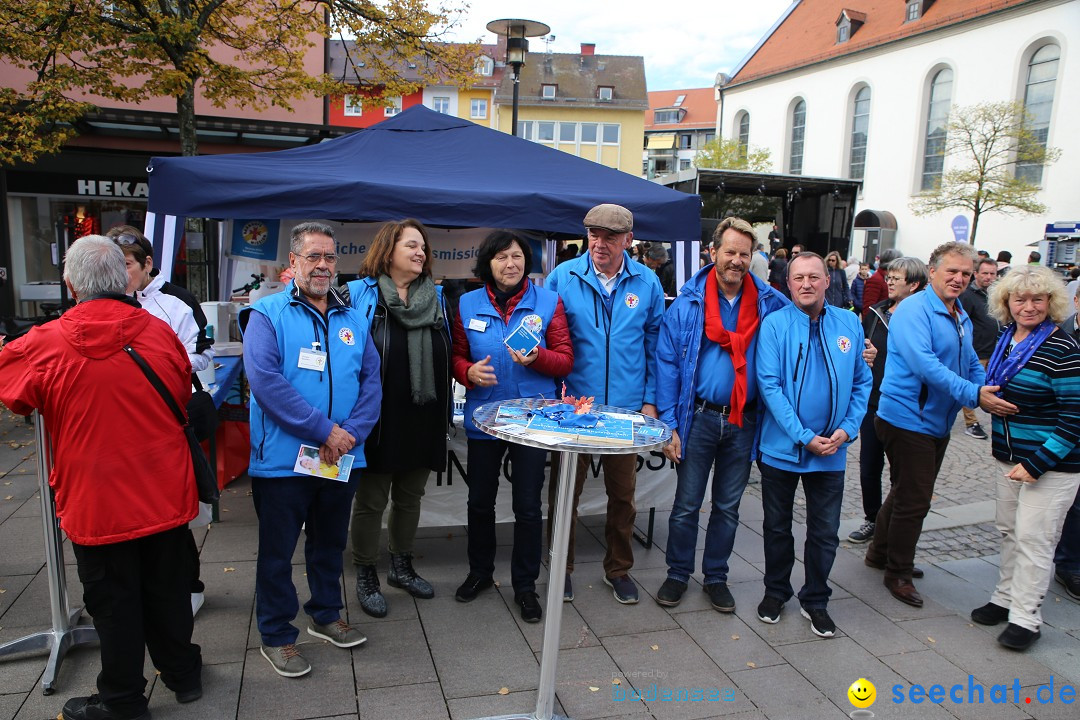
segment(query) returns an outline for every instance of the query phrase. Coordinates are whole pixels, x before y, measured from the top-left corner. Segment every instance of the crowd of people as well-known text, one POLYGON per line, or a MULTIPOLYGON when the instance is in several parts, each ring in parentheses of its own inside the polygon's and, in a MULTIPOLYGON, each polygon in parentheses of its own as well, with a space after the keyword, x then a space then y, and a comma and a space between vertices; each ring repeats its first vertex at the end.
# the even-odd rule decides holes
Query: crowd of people
MULTIPOLYGON (((733 217, 718 223, 701 266, 665 310, 667 251, 657 244, 633 262, 633 214, 621 205, 601 204, 584 216, 585 252, 566 255, 541 286, 528 277, 537 267, 527 240, 510 231, 493 231, 478 247, 474 273, 483 285, 460 296, 453 311, 436 282, 426 227, 414 220, 386 223, 375 236, 356 280, 337 288, 334 228, 312 221, 292 228, 289 257, 293 278, 282 292, 262 298, 240 312, 250 399, 252 497, 259 522, 255 612, 263 656, 282 677, 300 677, 313 669, 296 645, 300 631, 346 649, 366 642, 363 632, 341 619, 343 554, 350 541, 360 608, 374 618, 390 612, 378 572, 382 520, 388 508, 389 585, 426 600, 437 591, 414 567, 414 540, 430 472, 443 470, 453 410, 452 378, 466 389, 468 573, 453 596, 467 603, 495 585, 495 502, 507 459, 514 525, 510 570, 515 608, 526 623, 544 617, 536 587, 544 544, 542 505, 546 451, 493 438, 472 424, 472 409, 491 401, 572 394, 658 418, 673 430, 663 454, 676 465, 677 483, 669 524, 666 578, 653 597, 663 607, 679 605, 694 573, 700 513, 712 477, 701 569, 709 602, 719 613, 736 611, 727 582, 742 497, 755 461, 761 476, 765 570, 758 620, 775 624, 793 596, 816 636, 834 636, 828 579, 836 556, 848 449, 858 437, 864 521, 848 540, 867 544, 865 565, 884 571, 884 585, 896 600, 920 608, 915 552, 957 413, 964 407, 967 435, 987 438, 971 409, 978 406, 992 415, 990 451, 998 466, 996 524, 1002 534, 1000 580, 988 602, 970 613, 975 623, 1007 625, 997 640, 1008 649, 1024 650, 1040 636, 1040 609, 1053 575, 1080 600, 1080 348, 1075 314, 1080 301, 1049 268, 1001 266, 963 243, 944 243, 924 262, 886 249, 876 267, 795 247, 767 255, 749 222, 733 217), (803 585, 796 591, 790 581, 796 558, 792 511, 800 483, 807 503, 803 585), (308 596, 302 621, 291 561, 302 532, 308 596), (306 454, 349 473, 303 473, 298 458, 306 454), (540 341, 525 354, 506 343, 522 327, 540 341), (887 458, 891 486, 881 498, 887 458)), ((53 475, 58 517, 74 548, 86 604, 102 640, 98 694, 69 700, 62 713, 67 720, 149 718, 142 667, 145 649, 180 703, 202 696, 200 648, 190 640, 203 589, 189 523, 199 515, 191 458, 182 427, 152 393, 125 350, 136 349, 162 378, 178 404, 189 401, 195 370, 213 359, 198 305, 153 275, 151 245, 127 226, 76 241, 65 257, 64 278, 77 306, 0 351, 0 401, 19 414, 39 408, 55 445, 53 475), (117 417, 139 417, 140 452, 118 452, 117 417), (141 461, 149 455, 157 468, 150 483, 141 461), (111 513, 100 504, 125 504, 131 512, 111 513)), ((638 603, 631 536, 636 514, 636 456, 600 455, 607 500, 603 578, 618 603, 638 603)), ((577 505, 593 458, 581 454, 576 468, 567 565, 550 571, 563 582, 563 601, 572 601, 577 505)))

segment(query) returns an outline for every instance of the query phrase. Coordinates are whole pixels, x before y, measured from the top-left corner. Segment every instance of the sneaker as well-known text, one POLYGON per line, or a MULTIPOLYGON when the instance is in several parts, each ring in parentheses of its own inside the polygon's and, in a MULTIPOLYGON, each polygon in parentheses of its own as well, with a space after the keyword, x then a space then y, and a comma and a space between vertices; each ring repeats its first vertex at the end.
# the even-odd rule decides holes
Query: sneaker
POLYGON ((626 604, 636 604, 639 600, 638 591, 636 585, 632 579, 627 575, 620 576, 615 578, 610 578, 605 575, 604 579, 604 583, 613 589, 613 596, 619 603, 626 604))
POLYGON ((719 612, 727 613, 731 613, 735 611, 735 601, 725 582, 705 584, 703 590, 709 595, 711 606, 719 612))
POLYGON ((1009 623, 1006 628, 997 638, 999 643, 1006 648, 1018 651, 1022 651, 1026 650, 1037 640, 1041 637, 1041 633, 1038 629, 1033 631, 1015 624, 1009 623))
POLYGON ((539 602, 538 594, 534 592, 524 592, 515 594, 515 602, 519 607, 522 620, 528 623, 538 623, 542 617, 542 609, 539 602))
POLYGON ((270 646, 262 645, 260 649, 261 654, 269 661, 276 672, 285 677, 299 677, 305 675, 311 671, 311 667, 307 660, 300 654, 295 645, 290 643, 282 646, 270 646))
POLYGON ((851 532, 847 539, 853 543, 860 544, 867 542, 873 537, 876 525, 875 522, 868 521, 864 521, 858 529, 851 532))
POLYGON ((149 709, 144 710, 139 716, 126 716, 118 713, 101 701, 99 695, 95 694, 87 697, 71 698, 63 707, 61 717, 65 720, 149 720, 151 716, 149 709))
POLYGON ((317 624, 313 619, 309 619, 307 630, 308 634, 321 639, 326 640, 337 647, 346 648, 355 647, 367 641, 366 635, 339 619, 324 625, 317 624))
POLYGON ((988 438, 988 436, 979 423, 975 423, 968 426, 965 430, 965 434, 977 439, 984 440, 988 438))
POLYGON ((984 605, 971 611, 970 616, 973 621, 982 625, 992 626, 997 625, 1007 620, 1009 616, 1009 609, 997 605, 991 602, 984 605))
POLYGON ((563 598, 563 602, 572 602, 575 598, 570 574, 566 572, 565 576, 563 598))
POLYGON ((757 615, 760 621, 770 624, 776 624, 779 620, 784 603, 776 598, 769 596, 765 596, 758 606, 757 611, 757 615))
POLYGON ((1080 574, 1067 574, 1060 571, 1055 572, 1055 579, 1065 588, 1068 595, 1077 600, 1080 600, 1080 574))
POLYGON ((682 597, 688 586, 688 583, 679 581, 671 578, 667 578, 659 589, 655 598, 657 603, 662 606, 669 607, 677 606, 681 601, 682 597))
POLYGON ((826 609, 822 608, 809 609, 805 608, 800 608, 801 614, 810 621, 811 630, 815 635, 825 638, 834 637, 836 630, 835 624, 829 615, 826 609))
POLYGON ((476 598, 480 592, 493 586, 493 579, 489 577, 487 578, 482 578, 470 572, 463 583, 457 590, 455 594, 455 599, 461 602, 470 602, 476 598))

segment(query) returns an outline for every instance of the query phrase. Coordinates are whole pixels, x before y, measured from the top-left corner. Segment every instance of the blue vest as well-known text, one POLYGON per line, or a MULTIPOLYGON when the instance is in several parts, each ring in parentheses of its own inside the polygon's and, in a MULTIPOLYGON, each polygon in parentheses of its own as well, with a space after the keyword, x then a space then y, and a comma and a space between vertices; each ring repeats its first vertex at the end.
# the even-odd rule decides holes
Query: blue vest
MULTIPOLYGON (((331 421, 340 425, 348 418, 358 398, 360 386, 359 377, 369 332, 369 321, 359 312, 346 305, 331 305, 327 318, 293 296, 295 285, 291 281, 283 291, 263 298, 241 312, 259 312, 267 317, 274 329, 282 362, 281 372, 285 378, 309 404, 326 414, 331 421), (311 349, 314 342, 328 355, 323 372, 298 367, 300 349, 311 349)), ((293 471, 300 444, 315 445, 319 443, 289 434, 267 416, 252 393, 250 400, 250 426, 251 448, 249 474, 258 477, 276 477, 296 475, 293 471)), ((362 443, 349 452, 355 457, 354 468, 366 467, 362 443)))
POLYGON ((473 411, 479 406, 488 402, 529 397, 556 398, 558 394, 554 379, 514 362, 504 341, 527 317, 535 331, 537 317, 541 326, 537 332, 540 339, 539 347, 546 348, 546 334, 560 297, 555 293, 536 286, 531 282, 506 324, 499 312, 491 303, 486 287, 464 294, 459 300, 459 314, 469 345, 470 360, 477 362, 489 355, 499 384, 493 386, 473 387, 467 391, 464 411, 466 435, 473 439, 492 439, 491 436, 476 428, 472 420, 473 411), (484 323, 484 331, 478 330, 478 323, 484 323))

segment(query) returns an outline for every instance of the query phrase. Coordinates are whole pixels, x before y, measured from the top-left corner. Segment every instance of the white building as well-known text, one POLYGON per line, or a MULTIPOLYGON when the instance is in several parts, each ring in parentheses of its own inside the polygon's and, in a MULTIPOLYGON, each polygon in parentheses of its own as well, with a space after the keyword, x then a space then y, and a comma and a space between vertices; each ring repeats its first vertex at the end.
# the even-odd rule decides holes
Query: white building
POLYGON ((770 149, 778 172, 864 180, 858 200, 851 254, 873 257, 879 248, 895 246, 910 255, 926 258, 935 245, 954 238, 950 225, 960 208, 921 218, 908 209, 912 198, 931 183, 951 160, 940 155, 944 120, 951 108, 989 101, 1023 101, 1050 144, 1063 152, 1057 164, 1027 169, 1041 182, 1040 200, 1050 209, 1045 216, 1008 216, 991 212, 980 217, 975 245, 992 253, 1008 249, 1016 262, 1026 262, 1030 244, 1041 239, 1046 222, 1080 219, 1080 95, 1066 90, 1080 86, 1080 32, 1080 0, 796 0, 729 77, 718 75, 718 133, 770 149))

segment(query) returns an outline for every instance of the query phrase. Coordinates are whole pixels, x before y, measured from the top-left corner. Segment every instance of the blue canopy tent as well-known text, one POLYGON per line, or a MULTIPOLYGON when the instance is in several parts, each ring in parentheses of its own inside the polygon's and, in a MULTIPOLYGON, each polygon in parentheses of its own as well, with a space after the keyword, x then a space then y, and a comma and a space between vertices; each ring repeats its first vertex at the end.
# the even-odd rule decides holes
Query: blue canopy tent
POLYGON ((635 216, 634 236, 646 240, 692 243, 700 238, 700 197, 672 190, 612 168, 417 105, 366 130, 315 145, 273 152, 193 157, 154 157, 148 169, 150 186, 147 234, 154 239, 158 265, 168 278, 182 216, 213 218, 314 218, 374 222, 413 217, 429 225, 449 227, 502 227, 581 236, 583 217, 591 206, 610 201, 629 207, 635 216))

